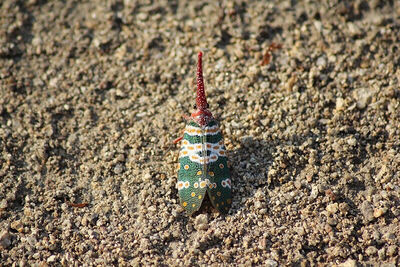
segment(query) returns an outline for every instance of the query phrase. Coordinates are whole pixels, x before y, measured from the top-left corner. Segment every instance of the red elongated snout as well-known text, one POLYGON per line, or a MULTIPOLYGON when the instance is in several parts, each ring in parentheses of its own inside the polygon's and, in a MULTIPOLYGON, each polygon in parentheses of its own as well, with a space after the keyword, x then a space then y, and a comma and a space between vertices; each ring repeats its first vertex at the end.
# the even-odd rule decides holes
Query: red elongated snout
POLYGON ((205 94, 203 75, 202 66, 202 54, 201 50, 198 54, 197 76, 197 87, 196 104, 196 108, 195 112, 193 112, 191 116, 193 120, 199 124, 200 126, 204 126, 212 119, 212 115, 210 111, 208 109, 208 105, 205 94))
POLYGON ((208 108, 208 104, 206 99, 204 87, 203 73, 202 68, 202 53, 201 50, 198 54, 197 76, 197 88, 196 105, 197 109, 201 110, 205 110, 208 108))

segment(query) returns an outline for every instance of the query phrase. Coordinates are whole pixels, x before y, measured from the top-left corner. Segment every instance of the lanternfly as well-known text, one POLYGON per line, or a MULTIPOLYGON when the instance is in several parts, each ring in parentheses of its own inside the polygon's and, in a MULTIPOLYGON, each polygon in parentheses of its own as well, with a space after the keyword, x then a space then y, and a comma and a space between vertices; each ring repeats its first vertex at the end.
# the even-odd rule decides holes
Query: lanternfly
POLYGON ((213 207, 222 213, 228 212, 230 208, 232 200, 231 195, 231 178, 229 169, 227 165, 227 161, 225 149, 222 136, 217 122, 208 109, 209 107, 205 94, 202 69, 202 52, 198 52, 197 80, 197 93, 195 110, 190 116, 182 138, 177 139, 177 143, 181 139, 181 148, 179 156, 178 173, 178 181, 177 186, 179 194, 180 202, 188 214, 190 215, 199 209, 207 192, 213 207))

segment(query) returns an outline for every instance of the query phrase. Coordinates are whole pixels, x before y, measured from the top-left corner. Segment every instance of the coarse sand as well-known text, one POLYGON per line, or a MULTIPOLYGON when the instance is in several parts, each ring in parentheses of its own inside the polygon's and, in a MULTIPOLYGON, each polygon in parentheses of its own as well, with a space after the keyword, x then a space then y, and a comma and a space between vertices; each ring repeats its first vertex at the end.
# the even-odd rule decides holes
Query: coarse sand
POLYGON ((0 266, 244 266, 399 266, 400 258, 400 1, 367 0, 297 1, 165 1, 95 0, 91 1, 1 0, 0 5, 0 266), (223 216, 210 207, 189 218, 179 204, 176 186, 177 177, 176 166, 179 148, 171 141, 180 136, 186 124, 181 114, 190 114, 195 100, 197 51, 203 51, 204 77, 210 110, 219 118, 232 171, 233 201, 229 214, 223 216))

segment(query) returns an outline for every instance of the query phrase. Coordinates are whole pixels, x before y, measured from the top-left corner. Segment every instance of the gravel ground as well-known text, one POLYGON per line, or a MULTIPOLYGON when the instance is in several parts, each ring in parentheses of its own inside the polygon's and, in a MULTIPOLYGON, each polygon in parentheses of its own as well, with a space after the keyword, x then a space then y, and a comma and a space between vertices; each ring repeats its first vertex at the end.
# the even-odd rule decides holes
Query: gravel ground
POLYGON ((394 266, 400 264, 400 80, 400 1, 362 1, 221 1, 87 1, 3 0, 0 4, 0 265, 73 266, 108 265, 235 265, 366 266, 375 265, 394 266), (233 176, 233 205, 228 215, 223 216, 209 208, 189 218, 178 204, 176 166, 179 148, 171 142, 181 134, 185 124, 182 114, 191 113, 195 98, 195 76, 197 53, 201 49, 204 53, 204 74, 210 110, 220 118, 233 176))

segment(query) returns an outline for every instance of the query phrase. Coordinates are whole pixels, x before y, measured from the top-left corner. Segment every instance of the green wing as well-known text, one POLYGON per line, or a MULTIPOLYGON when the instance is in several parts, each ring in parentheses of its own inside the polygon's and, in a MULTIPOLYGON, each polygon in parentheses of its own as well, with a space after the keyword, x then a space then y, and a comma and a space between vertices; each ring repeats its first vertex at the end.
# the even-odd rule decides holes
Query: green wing
POLYGON ((178 181, 178 188, 180 201, 181 205, 185 208, 186 212, 190 215, 199 209, 201 205, 204 198, 207 186, 207 182, 202 182, 201 178, 202 176, 202 166, 198 163, 193 162, 187 157, 182 157, 179 162, 178 181))
POLYGON ((209 163, 207 167, 207 179, 210 181, 207 190, 209 197, 214 208, 216 208, 219 212, 224 213, 228 212, 230 208, 232 200, 231 195, 231 177, 229 169, 227 165, 227 158, 222 135, 219 129, 218 123, 214 120, 207 125, 209 130, 206 136, 208 148, 209 159, 209 163))
POLYGON ((216 161, 210 163, 208 167, 208 179, 211 181, 207 190, 209 197, 214 208, 216 208, 219 212, 223 213, 227 213, 231 206, 232 201, 231 190, 231 177, 229 169, 227 163, 227 159, 225 149, 223 142, 222 134, 218 131, 217 135, 212 137, 216 142, 215 146, 218 150, 218 155, 216 161))

